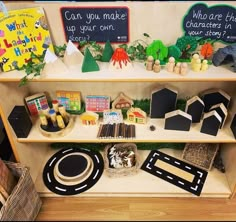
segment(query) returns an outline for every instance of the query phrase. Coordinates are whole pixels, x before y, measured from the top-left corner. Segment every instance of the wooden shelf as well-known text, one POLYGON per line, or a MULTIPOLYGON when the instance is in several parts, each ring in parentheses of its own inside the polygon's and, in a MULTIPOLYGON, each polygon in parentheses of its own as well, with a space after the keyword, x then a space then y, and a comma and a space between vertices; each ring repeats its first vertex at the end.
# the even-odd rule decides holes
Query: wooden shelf
MULTIPOLYGON (((194 82, 223 81, 236 81, 236 75, 230 66, 223 66, 215 67, 214 65, 210 65, 208 71, 204 72, 194 72, 189 69, 188 75, 184 76, 178 75, 174 73, 170 73, 165 70, 165 66, 163 66, 160 73, 155 73, 151 71, 146 71, 145 67, 143 63, 134 62, 132 69, 126 70, 108 70, 108 63, 99 62, 100 71, 85 73, 81 73, 81 65, 68 69, 68 73, 59 74, 61 71, 45 75, 38 76, 30 81, 37 82, 141 82, 177 82, 194 82)), ((0 73, 0 82, 19 82, 21 78, 25 76, 24 71, 12 70, 14 71, 0 73)))
MULTIPOLYGON (((123 177, 111 178, 107 176, 105 171, 102 176, 96 184, 90 189, 80 194, 74 196, 98 197, 105 196, 120 197, 124 196, 131 197, 196 197, 196 196, 184 190, 150 174, 140 169, 138 173, 134 175, 130 176, 123 177)), ((225 175, 213 167, 209 172, 200 197, 222 197, 226 198, 230 196, 231 192, 225 175)), ((50 191, 44 184, 42 177, 43 168, 47 161, 54 153, 59 151, 54 149, 50 149, 45 157, 45 159, 42 163, 42 166, 35 183, 37 191, 39 192, 41 196, 53 196, 57 197, 60 196, 50 191)), ((164 148, 160 150, 160 151, 177 158, 181 159, 182 151, 164 148)), ((139 150, 140 160, 141 165, 146 158, 150 151, 146 150, 143 151, 139 150)))
MULTIPOLYGON (((229 125, 231 121, 228 120, 224 127, 218 131, 217 136, 200 133, 201 123, 197 124, 192 124, 190 131, 164 130, 164 119, 148 119, 147 124, 136 124, 136 138, 132 139, 121 138, 113 139, 101 139, 97 138, 98 126, 86 126, 81 123, 78 116, 74 116, 74 125, 72 130, 66 135, 62 137, 47 137, 41 134, 39 130, 39 121, 37 120, 33 126, 27 138, 18 138, 18 142, 23 143, 28 143, 35 142, 39 143, 46 142, 67 142, 90 143, 99 143, 122 142, 128 142, 126 141, 135 142, 171 142, 175 143, 179 142, 183 143, 188 142, 198 142, 221 143, 235 143, 235 139, 233 134, 230 129, 229 125), (156 128, 155 132, 149 130, 150 125, 154 125, 156 128)), ((129 124, 128 122, 125 123, 129 124)))

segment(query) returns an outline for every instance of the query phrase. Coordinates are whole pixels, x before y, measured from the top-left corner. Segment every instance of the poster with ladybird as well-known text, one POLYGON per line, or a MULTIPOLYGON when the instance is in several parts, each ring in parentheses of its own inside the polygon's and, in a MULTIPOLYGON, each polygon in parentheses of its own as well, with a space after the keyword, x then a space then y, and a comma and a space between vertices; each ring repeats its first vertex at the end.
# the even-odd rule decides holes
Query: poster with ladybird
POLYGON ((2 71, 11 71, 17 67, 21 67, 25 64, 30 61, 31 51, 37 55, 42 55, 48 47, 53 52, 53 47, 44 11, 42 7, 36 7, 34 8, 21 9, 9 11, 7 15, 3 14, 5 13, 0 12, 0 67, 2 71))

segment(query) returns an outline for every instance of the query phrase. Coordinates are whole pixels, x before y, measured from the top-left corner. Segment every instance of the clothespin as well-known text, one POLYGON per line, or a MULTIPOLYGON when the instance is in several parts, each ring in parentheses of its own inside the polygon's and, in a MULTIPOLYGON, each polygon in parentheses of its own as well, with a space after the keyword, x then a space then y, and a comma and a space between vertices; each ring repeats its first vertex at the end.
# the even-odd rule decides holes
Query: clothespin
POLYGON ((7 15, 8 17, 8 11, 4 3, 2 2, 4 1, 0 1, 0 11, 2 11, 6 17, 7 15))

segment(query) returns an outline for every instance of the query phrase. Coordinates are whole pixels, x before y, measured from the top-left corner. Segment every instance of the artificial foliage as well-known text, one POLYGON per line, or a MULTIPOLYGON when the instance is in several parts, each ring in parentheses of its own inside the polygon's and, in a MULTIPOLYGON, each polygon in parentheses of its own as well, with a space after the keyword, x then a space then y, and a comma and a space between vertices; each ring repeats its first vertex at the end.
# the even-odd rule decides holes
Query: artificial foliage
POLYGON ((168 54, 168 47, 165 46, 161 40, 154 40, 151 44, 147 46, 146 52, 147 56, 151 56, 155 59, 153 60, 160 60, 161 64, 164 64, 164 60, 167 58, 168 54))
POLYGON ((172 45, 168 47, 168 59, 170 57, 174 57, 176 61, 180 58, 181 54, 182 54, 180 49, 175 45, 172 45))

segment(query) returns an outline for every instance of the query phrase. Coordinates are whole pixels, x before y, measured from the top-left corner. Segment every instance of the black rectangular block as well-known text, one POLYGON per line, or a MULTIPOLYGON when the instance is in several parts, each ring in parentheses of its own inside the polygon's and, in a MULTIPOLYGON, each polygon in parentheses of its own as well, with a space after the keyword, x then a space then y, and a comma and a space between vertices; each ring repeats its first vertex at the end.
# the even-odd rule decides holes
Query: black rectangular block
POLYGON ((18 138, 26 138, 28 135, 32 127, 32 123, 30 118, 25 108, 25 106, 15 106, 8 117, 8 120, 12 127, 15 133, 18 138))

